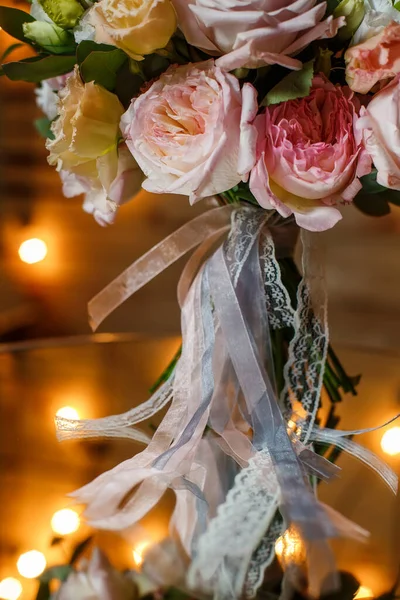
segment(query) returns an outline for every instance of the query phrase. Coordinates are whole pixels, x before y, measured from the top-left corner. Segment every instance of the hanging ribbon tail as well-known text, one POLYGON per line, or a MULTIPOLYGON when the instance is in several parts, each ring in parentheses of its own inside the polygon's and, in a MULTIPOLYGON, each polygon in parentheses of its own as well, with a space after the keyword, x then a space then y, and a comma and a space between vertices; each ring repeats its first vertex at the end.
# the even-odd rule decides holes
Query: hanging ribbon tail
POLYGON ((366 532, 317 500, 310 483, 317 478, 328 481, 336 477, 341 469, 315 453, 311 443, 330 443, 349 452, 377 471, 393 491, 397 485, 396 475, 379 458, 345 437, 366 431, 343 432, 317 428, 315 424, 322 389, 328 345, 327 302, 320 248, 308 234, 302 233, 303 276, 297 290, 296 309, 282 280, 278 259, 292 254, 298 230, 290 224, 283 226, 264 210, 230 205, 208 211, 176 231, 135 262, 89 303, 89 312, 94 329, 125 300, 187 252, 197 247, 184 268, 178 287, 178 300, 181 308, 182 352, 170 377, 147 401, 121 415, 78 421, 56 418, 59 439, 94 437, 121 437, 147 444, 143 450, 72 494, 77 502, 86 504, 85 514, 90 524, 96 528, 128 531, 154 507, 168 488, 175 492, 176 502, 170 525, 171 534, 191 560, 187 578, 188 585, 219 600, 235 600, 254 597, 275 554, 275 543, 284 530, 291 535, 300 554, 296 557, 284 543, 281 557, 287 583, 315 597, 333 590, 338 581, 335 563, 328 541, 334 536, 346 536, 365 541, 366 532), (293 332, 283 373, 283 390, 278 396, 271 331, 291 328, 293 332), (168 410, 152 438, 135 427, 168 405, 168 410))
POLYGON ((96 330, 103 320, 132 295, 180 258, 219 230, 224 230, 229 223, 231 214, 234 209, 233 205, 226 205, 206 212, 186 224, 159 243, 136 261, 107 286, 89 302, 88 307, 89 317, 92 330, 96 330))

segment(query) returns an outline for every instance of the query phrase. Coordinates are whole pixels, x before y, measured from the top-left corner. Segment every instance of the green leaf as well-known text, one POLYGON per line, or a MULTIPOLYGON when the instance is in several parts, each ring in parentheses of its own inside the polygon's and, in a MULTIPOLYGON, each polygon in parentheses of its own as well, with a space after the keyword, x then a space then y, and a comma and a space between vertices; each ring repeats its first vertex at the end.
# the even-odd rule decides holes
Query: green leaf
POLYGON ((268 92, 261 104, 262 106, 266 106, 276 104, 287 101, 308 96, 311 88, 314 72, 313 65, 313 61, 309 61, 303 65, 303 68, 299 71, 292 71, 268 92))
POLYGON ((20 43, 17 43, 10 45, 4 52, 0 58, 0 63, 3 63, 6 58, 15 50, 19 48, 24 46, 24 44, 20 43))
POLYGON ((384 216, 390 213, 390 207, 386 198, 387 192, 371 194, 365 194, 361 192, 353 199, 354 205, 362 212, 367 215, 377 217, 384 216))
POLYGON ((34 122, 35 127, 38 132, 43 138, 47 138, 54 139, 54 136, 51 130, 51 122, 47 117, 43 117, 43 118, 36 119, 34 122))
POLYGON ((63 582, 67 579, 70 573, 75 569, 70 565, 56 565, 45 570, 39 578, 39 581, 43 583, 48 583, 55 579, 63 582))
POLYGON ((373 194, 380 193, 388 189, 377 182, 377 170, 373 168, 370 173, 360 178, 363 190, 359 193, 366 194, 373 194))
POLYGON ((121 49, 114 49, 111 51, 91 52, 82 63, 80 67, 81 76, 85 83, 92 81, 103 86, 110 91, 114 91, 116 84, 118 71, 128 58, 126 54, 121 49))
POLYGON ((86 538, 76 546, 71 556, 69 563, 69 565, 72 565, 79 559, 93 539, 93 536, 88 536, 90 537, 86 538))
POLYGON ((49 600, 51 596, 50 588, 49 583, 45 582, 40 582, 38 592, 36 596, 36 600, 49 600))
POLYGON ((71 71, 75 64, 75 56, 48 56, 43 58, 35 57, 16 62, 10 62, 3 65, 4 72, 9 79, 16 81, 20 80, 30 82, 37 83, 43 80, 65 74, 71 71))
POLYGON ((29 43, 29 42, 25 37, 23 31, 23 24, 29 22, 34 22, 35 20, 29 13, 6 6, 0 6, 0 25, 4 31, 13 37, 21 41, 29 43))
POLYGON ((76 61, 78 65, 81 65, 85 59, 89 56, 90 53, 95 52, 101 51, 106 52, 110 52, 115 50, 115 46, 104 44, 99 44, 93 41, 87 40, 83 40, 85 41, 80 42, 77 48, 76 53, 76 61))
POLYGON ((394 190, 387 190, 386 194, 385 196, 388 202, 397 206, 400 206, 400 191, 394 190))
POLYGON ((394 8, 398 10, 399 12, 400 10, 400 1, 399 1, 394 4, 394 8))

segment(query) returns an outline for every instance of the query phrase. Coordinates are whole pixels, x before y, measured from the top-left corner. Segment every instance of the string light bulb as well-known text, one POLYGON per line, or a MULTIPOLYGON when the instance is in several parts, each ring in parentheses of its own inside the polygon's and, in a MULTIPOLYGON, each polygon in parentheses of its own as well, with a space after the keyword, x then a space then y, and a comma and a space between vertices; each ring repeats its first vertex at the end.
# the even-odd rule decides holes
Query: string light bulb
POLYGON ((46 567, 46 559, 44 555, 40 552, 36 550, 32 550, 25 553, 20 556, 17 562, 17 568, 20 575, 28 579, 32 579, 37 577, 42 574, 46 567))
POLYGON ((75 420, 79 420, 79 415, 78 411, 74 408, 70 406, 67 406, 60 408, 56 413, 57 416, 68 419, 75 420))
POLYGON ((23 590, 22 586, 19 580, 12 577, 4 578, 0 583, 0 597, 4 600, 18 600, 23 590))
POLYGON ((275 545, 275 552, 278 559, 284 568, 289 563, 301 564, 304 560, 304 555, 305 551, 304 546, 300 537, 297 533, 294 528, 289 528, 284 533, 284 534, 277 539, 275 545))
POLYGON ((400 427, 393 427, 384 432, 381 441, 381 446, 383 451, 387 454, 392 456, 400 454, 400 427))
POLYGON ((355 596, 354 595, 354 600, 359 599, 369 598, 373 599, 373 593, 371 589, 365 586, 360 586, 355 596))
POLYGON ((42 240, 37 238, 33 238, 25 241, 20 245, 18 252, 20 259, 24 262, 28 264, 32 264, 37 263, 41 261, 46 257, 47 253, 47 247, 46 243, 42 240))
POLYGON ((53 532, 61 536, 71 534, 77 531, 80 525, 80 519, 78 514, 74 510, 66 508, 55 512, 51 520, 51 525, 53 532))

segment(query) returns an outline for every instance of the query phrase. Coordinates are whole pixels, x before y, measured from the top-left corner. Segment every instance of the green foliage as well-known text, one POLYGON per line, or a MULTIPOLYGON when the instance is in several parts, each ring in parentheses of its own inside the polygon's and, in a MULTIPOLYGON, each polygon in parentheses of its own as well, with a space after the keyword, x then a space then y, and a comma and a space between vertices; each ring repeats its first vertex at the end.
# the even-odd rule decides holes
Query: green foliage
POLYGON ((3 63, 6 58, 13 52, 17 49, 24 46, 24 44, 22 43, 17 43, 10 45, 4 52, 0 58, 0 63, 3 63))
POLYGON ((30 58, 17 62, 10 62, 3 65, 3 69, 6 76, 10 79, 16 81, 20 80, 29 82, 38 83, 45 79, 54 77, 68 73, 73 69, 75 62, 75 56, 47 56, 45 57, 36 57, 30 58))
POLYGON ((13 37, 21 41, 29 43, 29 40, 25 37, 23 29, 24 23, 30 23, 36 20, 28 13, 24 11, 6 6, 0 6, 0 25, 4 31, 13 37))
POLYGON ((58 580, 62 582, 66 580, 71 572, 73 571, 73 567, 70 565, 57 565, 49 568, 45 570, 39 578, 39 581, 43 583, 49 583, 53 580, 58 580))
POLYGON ((261 106, 266 106, 276 104, 287 101, 308 96, 311 88, 314 71, 313 65, 315 61, 309 61, 303 65, 302 69, 298 71, 292 71, 268 92, 261 104, 261 106))
POLYGON ((37 119, 34 121, 34 125, 39 134, 44 138, 47 138, 54 139, 54 136, 51 130, 51 122, 47 117, 44 117, 37 119))
POLYGON ((86 82, 94 81, 112 92, 116 88, 118 72, 128 59, 127 55, 121 50, 106 44, 98 44, 92 41, 83 41, 78 45, 76 56, 82 78, 86 82))
POLYGON ((51 596, 51 594, 50 587, 48 582, 40 582, 38 592, 36 596, 36 600, 49 600, 51 596))
POLYGON ((101 51, 91 52, 80 65, 80 71, 83 81, 87 83, 91 81, 101 85, 110 91, 115 90, 117 79, 117 73, 128 58, 126 54, 122 50, 114 48, 112 51, 101 51))
POLYGON ((400 206, 400 191, 388 189, 377 182, 377 172, 374 168, 371 173, 361 178, 362 188, 353 201, 356 207, 362 212, 370 216, 384 216, 390 213, 390 204, 400 206))
POLYGON ((72 33, 68 32, 54 24, 49 23, 42 21, 36 21, 32 23, 26 23, 23 25, 23 29, 25 36, 48 52, 54 54, 71 54, 75 52, 76 44, 72 33))

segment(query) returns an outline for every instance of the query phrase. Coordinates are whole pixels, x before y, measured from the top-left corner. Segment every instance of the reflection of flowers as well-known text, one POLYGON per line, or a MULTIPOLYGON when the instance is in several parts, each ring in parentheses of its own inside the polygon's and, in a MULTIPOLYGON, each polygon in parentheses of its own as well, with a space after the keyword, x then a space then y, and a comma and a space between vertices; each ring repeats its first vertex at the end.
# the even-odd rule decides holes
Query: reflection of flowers
POLYGON ((56 594, 53 600, 136 600, 138 597, 138 589, 132 578, 127 574, 123 574, 118 571, 112 566, 107 558, 99 549, 94 548, 91 559, 83 570, 72 572, 56 594))

